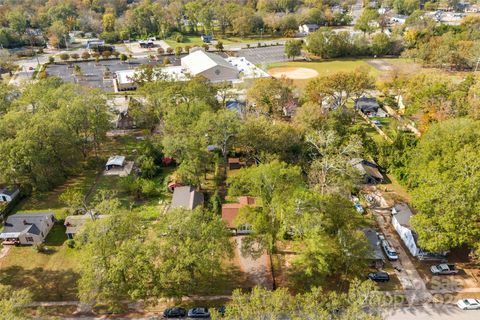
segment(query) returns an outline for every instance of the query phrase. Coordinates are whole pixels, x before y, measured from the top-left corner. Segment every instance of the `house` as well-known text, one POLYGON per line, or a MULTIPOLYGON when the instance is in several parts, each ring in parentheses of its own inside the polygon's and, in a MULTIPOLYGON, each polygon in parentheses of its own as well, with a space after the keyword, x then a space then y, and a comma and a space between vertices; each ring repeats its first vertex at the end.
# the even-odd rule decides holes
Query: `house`
POLYGON ((2 233, 0 233, 0 239, 3 240, 2 245, 9 245, 13 244, 30 245, 37 244, 43 242, 54 224, 55 220, 53 213, 21 213, 9 216, 4 223, 4 227, 2 233))
POLYGON ((204 197, 203 193, 196 191, 194 187, 190 186, 178 186, 174 188, 172 201, 171 206, 172 209, 181 208, 192 210, 199 206, 202 206, 204 202, 204 197))
POLYGON ((355 109, 360 111, 364 114, 368 116, 374 116, 377 114, 378 110, 380 107, 376 99, 374 98, 373 98, 362 97, 355 100, 355 109))
POLYGON ((115 155, 116 156, 111 156, 108 160, 105 166, 107 172, 108 171, 114 169, 119 169, 124 167, 125 165, 125 156, 121 156, 115 155))
POLYGON ((231 170, 239 169, 245 165, 245 163, 240 161, 240 158, 228 158, 228 168, 231 170))
POLYGON ((304 24, 299 26, 299 32, 303 34, 307 35, 318 30, 319 29, 319 25, 317 24, 304 24))
POLYGON ((197 49, 186 56, 181 58, 181 66, 192 76, 201 76, 212 82, 232 81, 239 78, 239 70, 225 59, 219 55, 208 52, 201 49, 197 49))
POLYGON ((389 22, 392 24, 405 24, 406 20, 409 17, 405 15, 396 14, 398 15, 394 15, 391 17, 389 22))
POLYGON ((375 184, 383 182, 384 176, 380 173, 378 165, 372 162, 366 160, 364 159, 356 158, 351 160, 351 164, 354 169, 361 175, 365 183, 370 184, 375 184))
POLYGON ((222 205, 222 220, 226 223, 228 228, 235 234, 246 234, 251 233, 252 230, 250 225, 245 224, 237 225, 235 220, 239 213, 241 208, 248 206, 255 206, 256 204, 255 198, 247 196, 243 196, 238 198, 238 203, 227 203, 222 205))
POLYGON ((108 215, 96 215, 91 212, 87 212, 86 214, 81 215, 77 215, 67 216, 65 220, 64 225, 66 228, 66 234, 68 239, 73 239, 76 234, 80 231, 81 231, 87 221, 105 218, 108 215))
POLYGON ((440 253, 433 253, 425 251, 418 246, 418 236, 412 228, 410 223, 410 219, 413 215, 413 213, 409 206, 405 203, 396 203, 392 209, 392 224, 407 248, 414 257, 418 257, 419 259, 438 258, 444 258, 447 254, 446 252, 440 253))
POLYGON ((367 257, 369 261, 371 266, 378 268, 383 268, 385 261, 382 249, 380 245, 380 240, 377 232, 370 228, 366 228, 361 231, 364 233, 369 245, 370 251, 369 256, 367 257))
POLYGON ((124 130, 127 129, 131 129, 135 127, 135 122, 133 118, 128 114, 128 110, 127 110, 119 113, 116 120, 115 121, 115 128, 124 130))
POLYGON ((0 203, 8 203, 14 200, 20 194, 20 190, 17 188, 2 188, 4 189, 0 189, 0 203))

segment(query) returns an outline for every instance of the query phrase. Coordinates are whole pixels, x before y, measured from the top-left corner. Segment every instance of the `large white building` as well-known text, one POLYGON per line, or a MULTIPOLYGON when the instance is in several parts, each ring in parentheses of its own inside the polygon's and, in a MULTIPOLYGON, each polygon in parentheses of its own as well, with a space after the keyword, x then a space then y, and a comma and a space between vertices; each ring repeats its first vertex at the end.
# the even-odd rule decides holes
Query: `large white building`
MULTIPOLYGON (((199 49, 197 49, 181 59, 181 65, 165 67, 160 69, 161 76, 168 80, 175 81, 184 81, 197 76, 205 77, 209 81, 213 83, 226 81, 232 83, 241 82, 245 79, 264 77, 269 77, 268 73, 257 67, 243 57, 234 57, 224 58, 219 55, 199 49)), ((116 76, 114 85, 115 91, 136 90, 136 84, 133 80, 138 71, 134 70, 122 70, 115 72, 116 76)))

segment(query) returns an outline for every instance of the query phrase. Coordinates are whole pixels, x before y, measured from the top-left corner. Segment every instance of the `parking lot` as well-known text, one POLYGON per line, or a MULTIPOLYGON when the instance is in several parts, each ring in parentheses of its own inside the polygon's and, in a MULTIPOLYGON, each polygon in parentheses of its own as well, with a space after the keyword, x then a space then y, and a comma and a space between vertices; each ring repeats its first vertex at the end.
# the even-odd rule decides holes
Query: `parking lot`
MULTIPOLYGON (((144 64, 148 64, 153 66, 161 64, 163 60, 157 61, 151 61, 147 58, 136 58, 128 62, 122 62, 119 60, 100 60, 97 64, 95 61, 81 62, 72 62, 68 64, 52 64, 48 65, 46 71, 49 76, 55 76, 60 78, 67 82, 76 83, 90 87, 104 90, 108 92, 114 92, 112 76, 116 71, 123 70, 135 69, 144 64), (81 67, 81 75, 75 75, 74 68, 75 64, 81 67)), ((180 65, 180 58, 173 56, 168 57, 173 65, 180 65)))
POLYGON ((281 46, 277 46, 254 48, 242 49, 238 51, 237 56, 244 57, 249 61, 256 65, 261 64, 267 64, 275 62, 279 62, 286 61, 287 58, 284 52, 285 48, 282 44, 281 46))

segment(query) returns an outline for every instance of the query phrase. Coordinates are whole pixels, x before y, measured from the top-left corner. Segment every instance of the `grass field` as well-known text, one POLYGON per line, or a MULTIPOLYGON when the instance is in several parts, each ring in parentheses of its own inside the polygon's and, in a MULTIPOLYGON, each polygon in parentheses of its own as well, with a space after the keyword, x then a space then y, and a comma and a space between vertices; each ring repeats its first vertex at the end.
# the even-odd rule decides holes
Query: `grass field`
POLYGON ((65 232, 65 228, 61 225, 54 225, 47 237, 45 244, 48 249, 45 253, 39 253, 34 251, 32 247, 27 246, 23 247, 12 247, 6 256, 0 260, 0 284, 9 285, 17 289, 24 288, 28 288, 33 295, 34 301, 57 301, 76 300, 77 288, 76 284, 79 277, 77 272, 78 268, 78 251, 67 247, 64 243, 67 239, 65 232))
MULTIPOLYGON (((273 63, 267 66, 267 69, 288 67, 307 68, 316 70, 319 74, 319 76, 328 75, 339 72, 344 71, 350 71, 360 67, 365 68, 369 70, 370 74, 374 76, 378 76, 381 72, 366 63, 366 60, 362 60, 340 59, 341 60, 325 61, 314 61, 310 62, 306 61, 293 61, 285 62, 273 63)), ((304 80, 294 80, 294 84, 300 88, 304 88, 310 79, 306 79, 304 80)))
MULTIPOLYGON (((269 36, 265 36, 261 37, 258 36, 254 37, 244 37, 246 38, 238 37, 223 37, 225 38, 220 37, 215 37, 215 41, 221 41, 224 45, 246 43, 255 43, 260 42, 280 40, 284 40, 286 38, 273 38, 269 36)), ((180 47, 191 46, 202 46, 203 42, 200 36, 183 36, 184 41, 180 43, 177 42, 173 39, 166 39, 165 42, 174 48, 180 46, 180 47)), ((213 47, 213 44, 209 44, 209 46, 213 47)))

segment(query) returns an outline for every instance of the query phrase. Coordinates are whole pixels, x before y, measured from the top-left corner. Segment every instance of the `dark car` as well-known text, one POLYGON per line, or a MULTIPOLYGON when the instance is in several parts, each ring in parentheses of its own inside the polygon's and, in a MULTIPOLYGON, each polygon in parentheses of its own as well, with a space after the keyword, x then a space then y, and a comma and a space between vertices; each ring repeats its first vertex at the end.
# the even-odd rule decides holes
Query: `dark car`
POLYGON ((177 307, 172 307, 174 308, 169 308, 164 311, 163 313, 163 317, 166 318, 181 318, 186 317, 187 313, 186 309, 177 307))
POLYGON ((379 282, 386 282, 390 280, 389 274, 385 272, 372 272, 368 274, 368 278, 374 281, 379 282))
POLYGON ((189 310, 188 313, 188 317, 191 318, 209 318, 210 316, 209 310, 207 308, 199 307, 198 308, 194 308, 189 310))

